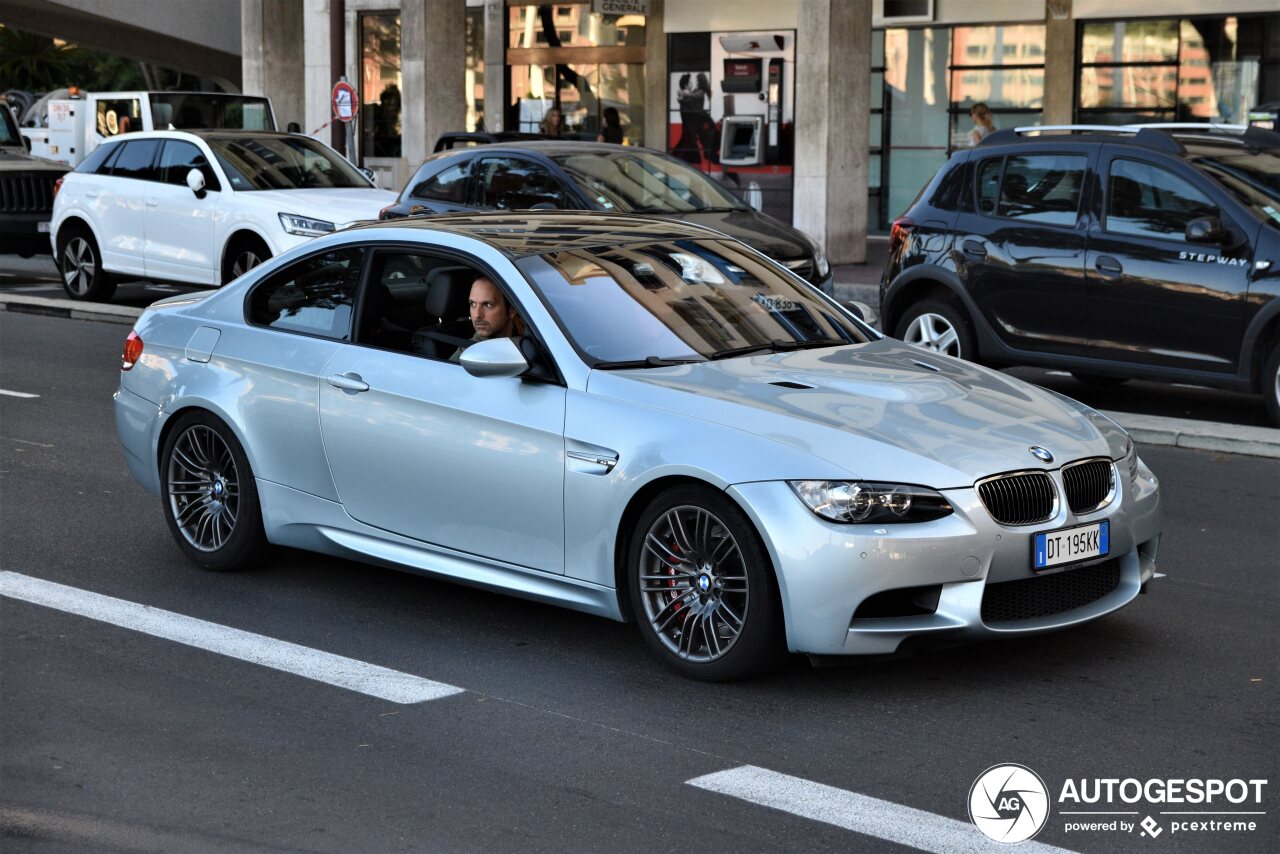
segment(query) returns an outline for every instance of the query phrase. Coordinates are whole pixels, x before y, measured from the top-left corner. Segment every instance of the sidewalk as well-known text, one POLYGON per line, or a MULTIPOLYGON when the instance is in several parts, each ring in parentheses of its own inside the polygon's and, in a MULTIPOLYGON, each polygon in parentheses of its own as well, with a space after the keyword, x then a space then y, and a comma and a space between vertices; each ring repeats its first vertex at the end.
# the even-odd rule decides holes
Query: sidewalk
MULTIPOLYGON (((1168 446, 1280 459, 1280 429, 1246 426, 1107 411, 1103 413, 1130 431, 1135 443, 1168 446)), ((75 319, 131 325, 144 309, 110 304, 88 303, 18 294, 0 293, 0 311, 66 317, 75 319)), ((836 268, 837 288, 847 289, 850 294, 870 294, 871 298, 855 295, 845 296, 837 289, 838 299, 859 299, 878 308, 878 285, 869 284, 864 280, 873 274, 878 282, 879 268, 869 265, 846 265, 836 268)))

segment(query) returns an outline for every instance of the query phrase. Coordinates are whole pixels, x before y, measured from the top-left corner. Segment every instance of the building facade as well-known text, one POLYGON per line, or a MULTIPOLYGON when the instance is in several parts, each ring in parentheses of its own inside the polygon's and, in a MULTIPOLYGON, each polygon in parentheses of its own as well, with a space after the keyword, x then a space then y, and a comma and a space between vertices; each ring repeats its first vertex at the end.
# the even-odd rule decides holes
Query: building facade
POLYGON ((1140 0, 576 0, 541 4, 512 0, 241 0, 245 92, 273 96, 280 119, 328 141, 334 36, 341 40, 342 71, 360 95, 350 157, 378 173, 383 186, 400 188, 444 131, 540 131, 556 110, 562 136, 595 140, 615 112, 625 143, 662 149, 702 170, 748 203, 794 223, 822 242, 835 263, 862 260, 867 234, 883 233, 954 149, 971 145, 973 104, 988 104, 997 128, 1039 124, 1204 121, 1238 123, 1259 103, 1280 100, 1280 11, 1273 0, 1166 0, 1157 7, 1140 0))

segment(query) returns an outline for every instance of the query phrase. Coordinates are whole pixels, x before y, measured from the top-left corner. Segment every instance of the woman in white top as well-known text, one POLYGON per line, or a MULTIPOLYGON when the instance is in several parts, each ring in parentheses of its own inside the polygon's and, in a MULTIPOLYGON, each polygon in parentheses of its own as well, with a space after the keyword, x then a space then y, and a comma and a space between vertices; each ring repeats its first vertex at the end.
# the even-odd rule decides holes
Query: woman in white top
POLYGON ((976 103, 970 109, 969 114, 975 125, 970 135, 971 145, 975 146, 984 138, 995 130, 993 117, 991 111, 985 103, 976 103))

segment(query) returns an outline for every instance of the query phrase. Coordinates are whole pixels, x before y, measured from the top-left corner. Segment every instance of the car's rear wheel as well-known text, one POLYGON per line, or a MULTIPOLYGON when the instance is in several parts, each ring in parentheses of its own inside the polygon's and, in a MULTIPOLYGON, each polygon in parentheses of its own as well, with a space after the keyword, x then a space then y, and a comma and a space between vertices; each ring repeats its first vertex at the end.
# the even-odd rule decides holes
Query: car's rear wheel
POLYGON ((1072 376, 1078 381, 1085 385, 1097 388, 1108 388, 1117 387, 1127 382, 1129 378, 1117 376, 1113 376, 1073 371, 1072 376))
POLYGON ((61 237, 58 261, 65 291, 72 300, 93 301, 108 301, 116 292, 116 281, 103 269, 101 256, 96 240, 86 227, 73 226, 61 237))
POLYGON ((901 340, 947 355, 969 360, 976 360, 977 349, 972 327, 963 308, 951 300, 942 298, 930 298, 911 306, 898 323, 895 335, 901 340))
POLYGON ((781 607, 771 563, 750 521, 729 498, 710 488, 687 485, 668 490, 652 501, 637 520, 628 556, 628 584, 632 608, 646 643, 660 659, 687 677, 707 681, 725 681, 753 676, 775 665, 784 652, 781 607))
POLYGON ((1262 379, 1262 390, 1267 411, 1274 425, 1280 426, 1280 343, 1276 343, 1267 361, 1262 379))
POLYGON ((170 530, 182 551, 195 563, 208 570, 227 571, 247 568, 259 562, 266 553, 267 546, 254 478, 247 459, 234 434, 221 420, 206 412, 193 412, 182 416, 169 433, 162 452, 161 463, 163 505, 170 530))
POLYGON ((260 238, 246 236, 241 236, 234 239, 226 251, 223 264, 222 283, 227 284, 270 258, 272 252, 260 238))

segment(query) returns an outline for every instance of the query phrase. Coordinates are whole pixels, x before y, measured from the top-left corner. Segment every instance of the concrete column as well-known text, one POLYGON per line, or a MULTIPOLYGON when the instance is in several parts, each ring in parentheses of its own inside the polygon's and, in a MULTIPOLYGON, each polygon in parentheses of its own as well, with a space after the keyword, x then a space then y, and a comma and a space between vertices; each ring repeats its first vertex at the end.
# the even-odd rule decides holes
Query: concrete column
MULTIPOLYGON (((328 128, 321 129, 332 117, 330 98, 335 81, 331 79, 330 60, 329 0, 302 0, 303 5, 302 40, 304 51, 304 78, 303 133, 311 135, 327 144, 331 133, 328 128)), ((296 32, 282 34, 282 38, 296 38, 296 32)), ((349 68, 348 79, 354 79, 349 68)))
POLYGON ((511 100, 506 86, 506 32, 507 6, 504 0, 486 0, 484 15, 484 127, 491 132, 505 131, 505 120, 506 108, 511 100))
MULTIPOLYGON (((303 43, 296 35, 303 30, 304 0, 242 0, 241 13, 243 90, 245 94, 271 97, 280 131, 286 129, 290 121, 305 125, 304 60, 303 43)), ((304 132, 313 128, 304 126, 304 132)))
POLYGON ((466 111, 465 92, 465 0, 404 0, 401 7, 401 39, 403 98, 402 127, 402 156, 413 168, 429 155, 437 137, 445 132, 465 130, 466 111))
MULTIPOLYGON (((667 38, 665 30, 664 0, 650 0, 646 26, 644 104, 643 126, 645 147, 666 152, 668 128, 668 79, 667 38)), ((632 120, 640 118, 633 113, 632 120)))
POLYGON ((1044 94, 1042 123, 1048 125, 1071 124, 1074 120, 1076 81, 1076 47, 1075 20, 1072 14, 1072 0, 1046 0, 1044 94))
POLYGON ((794 222, 795 226, 819 241, 832 264, 865 262, 866 256, 870 96, 870 64, 872 0, 799 0, 796 54, 796 74, 794 222))

